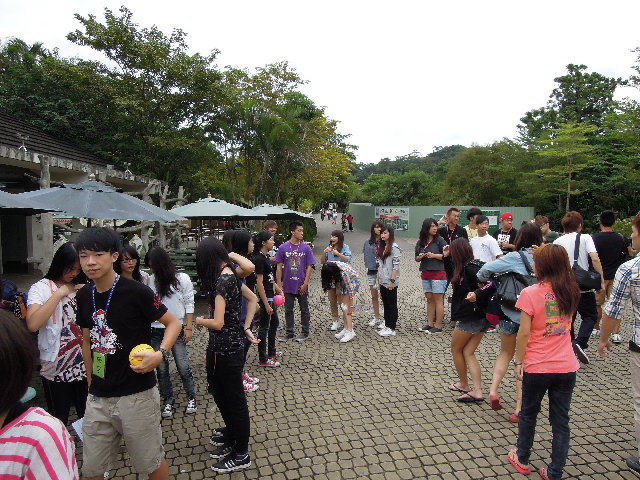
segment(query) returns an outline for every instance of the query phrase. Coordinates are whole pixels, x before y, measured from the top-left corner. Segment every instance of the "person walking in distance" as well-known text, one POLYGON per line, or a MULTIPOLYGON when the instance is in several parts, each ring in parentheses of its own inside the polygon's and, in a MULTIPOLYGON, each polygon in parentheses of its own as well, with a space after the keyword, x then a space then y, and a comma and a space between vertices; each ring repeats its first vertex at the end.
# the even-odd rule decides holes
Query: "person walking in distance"
POLYGON ((311 248, 304 241, 304 227, 301 222, 295 221, 289 224, 290 240, 282 244, 279 248, 275 258, 277 265, 277 271, 276 280, 279 288, 283 290, 285 295, 285 312, 286 334, 278 340, 285 341, 293 339, 302 343, 309 337, 310 315, 308 300, 308 289, 309 281, 315 261, 311 248), (297 299, 301 315, 301 333, 296 337, 294 331, 294 303, 297 299))
POLYGON ((400 261, 402 252, 399 246, 394 242, 394 229, 390 226, 384 226, 381 232, 381 239, 378 246, 377 256, 378 268, 378 284, 384 309, 384 317, 385 321, 384 326, 378 333, 381 336, 386 337, 395 336, 398 317, 397 290, 399 282, 400 268, 400 261))

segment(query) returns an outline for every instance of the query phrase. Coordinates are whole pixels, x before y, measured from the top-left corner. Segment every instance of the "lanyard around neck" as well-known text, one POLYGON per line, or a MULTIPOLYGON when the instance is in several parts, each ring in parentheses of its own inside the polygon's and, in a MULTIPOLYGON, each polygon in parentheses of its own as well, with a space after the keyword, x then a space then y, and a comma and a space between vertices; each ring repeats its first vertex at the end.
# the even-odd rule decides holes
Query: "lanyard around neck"
MULTIPOLYGON (((116 274, 113 285, 109 291, 109 292, 106 304, 104 310, 103 309, 104 314, 105 322, 106 320, 106 314, 108 310, 112 296, 114 290, 117 282, 118 282, 119 276, 120 275, 116 274)), ((92 286, 92 302, 94 313, 97 311, 95 299, 95 291, 96 289, 95 282, 92 286)))

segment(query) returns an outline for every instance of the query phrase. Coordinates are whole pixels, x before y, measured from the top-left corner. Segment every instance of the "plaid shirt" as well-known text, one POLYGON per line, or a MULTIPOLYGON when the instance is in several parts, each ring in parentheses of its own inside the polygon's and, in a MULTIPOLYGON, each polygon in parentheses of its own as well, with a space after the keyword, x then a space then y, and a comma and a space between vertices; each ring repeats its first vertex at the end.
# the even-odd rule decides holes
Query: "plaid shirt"
POLYGON ((616 272, 614 281, 610 298, 604 309, 604 313, 610 317, 616 319, 622 319, 623 310, 630 297, 632 303, 634 323, 630 340, 636 345, 640 347, 640 256, 639 256, 621 265, 616 272))
POLYGON ((342 278, 341 291, 340 293, 343 295, 348 295, 353 298, 358 291, 360 286, 360 280, 357 273, 349 264, 342 262, 337 261, 333 262, 340 268, 342 278))

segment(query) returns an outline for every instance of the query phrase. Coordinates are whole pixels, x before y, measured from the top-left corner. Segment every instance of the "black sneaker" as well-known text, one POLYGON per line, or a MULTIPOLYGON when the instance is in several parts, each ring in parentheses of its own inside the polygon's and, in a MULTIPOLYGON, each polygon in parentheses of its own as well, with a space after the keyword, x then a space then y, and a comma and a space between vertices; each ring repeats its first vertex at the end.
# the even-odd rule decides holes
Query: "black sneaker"
POLYGON ((232 445, 228 443, 217 447, 213 449, 210 454, 210 458, 215 459, 221 459, 229 455, 232 451, 232 445))
POLYGON ((432 327, 428 332, 428 333, 433 334, 438 333, 442 333, 442 328, 432 327))
POLYGON ((589 363, 589 359, 586 353, 581 346, 574 342, 573 347, 574 353, 581 363, 588 365, 589 363))
POLYGON ((222 435, 215 435, 215 434, 210 438, 210 443, 215 446, 222 446, 230 444, 227 438, 224 434, 222 435))
POLYGON ((285 342, 289 340, 291 340, 295 338, 295 335, 292 333, 288 333, 283 336, 284 337, 279 337, 277 340, 281 342, 285 342))
POLYGON ((435 327, 430 326, 427 324, 426 324, 421 327, 418 328, 419 331, 424 332, 428 332, 435 327))
POLYGON ((225 426, 221 427, 218 427, 213 429, 212 432, 212 436, 218 436, 226 434, 227 431, 227 427, 225 426))
POLYGON ((251 461, 249 456, 247 453, 242 459, 238 459, 236 455, 234 454, 225 457, 221 462, 215 464, 211 467, 213 471, 220 473, 224 473, 237 471, 249 468, 251 465, 251 461))

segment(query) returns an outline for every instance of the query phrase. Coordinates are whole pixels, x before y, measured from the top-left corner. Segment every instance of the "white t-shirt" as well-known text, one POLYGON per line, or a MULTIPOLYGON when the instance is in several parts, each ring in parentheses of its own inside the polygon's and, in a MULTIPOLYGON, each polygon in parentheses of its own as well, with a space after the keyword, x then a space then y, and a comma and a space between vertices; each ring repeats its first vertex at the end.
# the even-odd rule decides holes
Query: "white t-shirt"
MULTIPOLYGON (((176 276, 178 280, 178 286, 177 291, 173 291, 171 295, 161 298, 162 302, 172 314, 176 316, 182 324, 186 314, 194 314, 194 294, 192 281, 186 273, 182 272, 178 272, 176 276)), ((158 293, 156 288, 154 275, 150 276, 148 285, 157 296, 158 293)), ((151 328, 166 328, 162 323, 156 321, 151 324, 151 328)))
MULTIPOLYGON (((589 254, 597 252, 596 248, 591 235, 585 234, 580 234, 580 240, 578 262, 579 266, 586 270, 589 270, 589 254)), ((563 246, 568 253, 570 264, 573 265, 574 259, 574 250, 577 232, 574 232, 560 236, 552 243, 554 244, 563 246)))
POLYGON ((487 263, 494 261, 498 255, 502 255, 503 253, 496 239, 490 235, 487 234, 481 237, 477 236, 470 239, 469 242, 473 250, 474 259, 478 259, 487 263))

